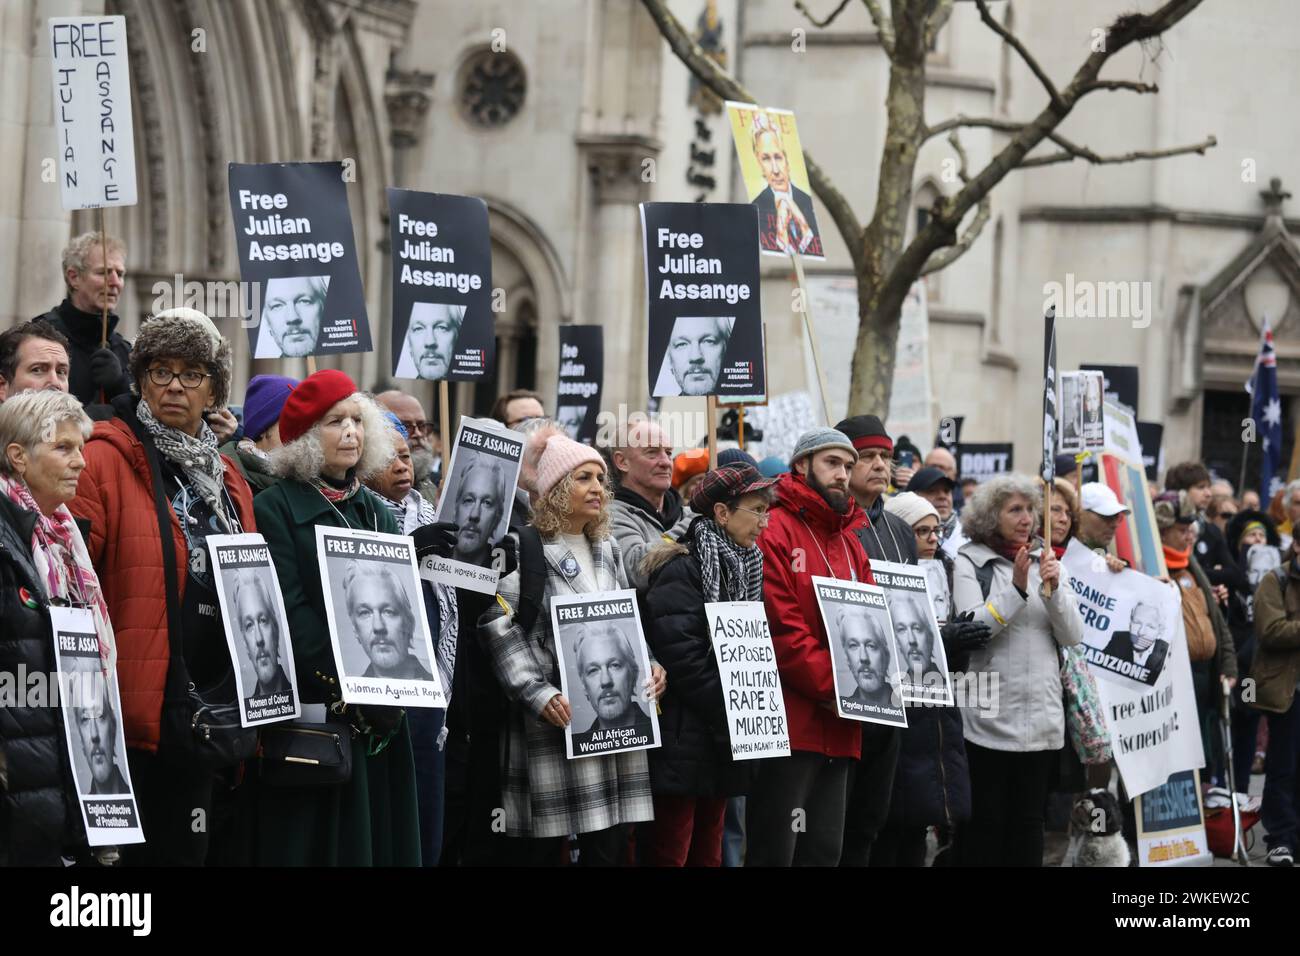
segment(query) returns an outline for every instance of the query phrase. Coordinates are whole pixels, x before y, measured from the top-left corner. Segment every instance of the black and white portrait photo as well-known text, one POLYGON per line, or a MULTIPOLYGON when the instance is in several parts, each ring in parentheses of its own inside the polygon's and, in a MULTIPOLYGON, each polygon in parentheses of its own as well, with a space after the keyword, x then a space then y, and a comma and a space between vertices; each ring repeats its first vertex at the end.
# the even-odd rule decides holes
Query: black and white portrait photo
POLYGON ((212 535, 207 540, 231 656, 238 695, 242 703, 242 722, 245 727, 298 717, 300 710, 288 625, 278 580, 268 547, 260 534, 212 535))
POLYGON ((941 561, 927 562, 936 568, 880 561, 872 563, 873 577, 887 599, 895 646, 899 655, 898 665, 901 672, 900 695, 904 702, 935 702, 951 704, 953 699, 946 657, 939 631, 939 621, 947 619, 946 611, 942 619, 936 614, 930 587, 932 574, 942 588, 942 599, 948 602, 946 577, 941 561))
POLYGON ((1091 451, 1103 449, 1105 443, 1104 432, 1104 375, 1098 371, 1085 371, 1079 374, 1083 377, 1081 419, 1080 429, 1084 448, 1091 451))
POLYGON ((570 759, 658 746, 658 726, 654 703, 647 699, 647 685, 651 678, 649 656, 636 614, 634 591, 620 591, 553 601, 552 612, 564 693, 573 713, 566 736, 570 759))
POLYGON ((286 357, 303 357, 316 354, 324 321, 326 300, 330 279, 329 275, 274 278, 264 281, 260 327, 254 357, 260 359, 276 359, 286 357))
POLYGON ((439 303, 415 302, 411 310, 404 343, 395 370, 396 377, 432 381, 447 379, 452 369, 456 346, 467 311, 467 306, 439 303))
POLYGON ((1083 379, 1082 373, 1074 372, 1066 372, 1060 374, 1060 389, 1061 393, 1058 429, 1061 453, 1078 453, 1084 450, 1083 427, 1083 397, 1082 393, 1083 379))
POLYGON ((560 405, 556 411, 556 421, 569 437, 576 441, 581 441, 581 432, 588 413, 588 405, 560 405))
POLYGON ((324 589, 331 598, 327 606, 332 641, 345 701, 360 703, 389 703, 407 706, 445 706, 445 691, 436 672, 432 642, 423 607, 423 598, 415 567, 413 541, 408 537, 316 526, 324 589))
POLYGON ((948 621, 952 612, 952 600, 949 588, 946 570, 942 559, 922 559, 917 563, 926 576, 927 588, 936 619, 941 624, 948 621))
POLYGON ((836 691, 836 708, 841 717, 900 726, 907 726, 902 694, 901 656, 896 644, 885 592, 879 586, 814 576, 812 580, 826 632, 836 691))
POLYGON ((1165 625, 1158 607, 1140 602, 1133 605, 1127 630, 1115 630, 1103 653, 1123 665, 1132 665, 1121 668, 1125 675, 1148 685, 1155 685, 1164 666, 1170 645, 1165 625))
POLYGON ((120 706, 112 687, 95 660, 81 660, 73 673, 74 694, 70 709, 76 747, 72 751, 74 771, 80 793, 90 795, 121 795, 131 793, 123 768, 126 758, 124 737, 121 729, 120 706))
POLYGON ((663 363, 654 392, 655 396, 699 396, 716 395, 725 357, 735 323, 735 317, 706 317, 682 316, 675 319, 669 337, 663 363))

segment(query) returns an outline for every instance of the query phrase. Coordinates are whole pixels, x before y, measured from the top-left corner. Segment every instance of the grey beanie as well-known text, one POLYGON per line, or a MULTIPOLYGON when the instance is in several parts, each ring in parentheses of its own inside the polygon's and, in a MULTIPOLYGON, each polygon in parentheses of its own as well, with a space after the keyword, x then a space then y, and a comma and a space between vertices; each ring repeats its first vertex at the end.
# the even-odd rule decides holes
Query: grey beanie
POLYGON ((791 466, 800 459, 824 450, 835 448, 848 452, 856 463, 859 454, 845 433, 829 427, 818 427, 810 430, 801 435, 792 453, 790 460, 791 466))

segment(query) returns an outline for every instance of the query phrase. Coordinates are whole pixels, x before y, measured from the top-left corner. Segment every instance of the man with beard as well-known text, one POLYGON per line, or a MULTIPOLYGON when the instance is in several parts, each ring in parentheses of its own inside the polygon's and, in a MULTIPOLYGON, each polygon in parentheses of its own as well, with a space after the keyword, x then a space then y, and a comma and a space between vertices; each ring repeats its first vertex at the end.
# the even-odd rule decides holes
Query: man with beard
POLYGON ((1140 679, 1149 684, 1154 685, 1163 667, 1170 643, 1161 637, 1160 615, 1157 608, 1139 602, 1132 607, 1129 632, 1116 631, 1104 649, 1104 653, 1146 669, 1147 676, 1140 679))
POLYGON ((407 433, 407 441, 410 452, 414 486, 427 501, 437 501, 441 462, 436 453, 441 449, 431 447, 430 441, 436 434, 434 425, 427 419, 421 403, 411 395, 386 383, 383 387, 377 386, 374 391, 378 402, 396 415, 407 433))
POLYGON ((494 533, 504 510, 506 493, 504 476, 500 460, 483 456, 475 455, 463 472, 459 491, 445 502, 452 511, 454 521, 458 528, 453 558, 468 564, 487 566, 490 561, 494 533))
POLYGON ((929 616, 914 595, 894 593, 889 603, 891 616, 898 648, 903 657, 905 678, 918 688, 925 686, 925 675, 940 672, 941 668, 934 656, 936 636, 929 616))
POLYGON ((412 308, 403 352, 394 375, 401 378, 417 378, 428 381, 445 380, 451 371, 456 342, 463 324, 466 310, 466 306, 435 303, 416 303, 412 308))
POLYGON ((256 358, 302 357, 314 354, 322 328, 329 276, 299 276, 269 279, 266 285, 266 296, 262 312, 262 320, 265 327, 257 342, 256 358))
POLYGON ((259 698, 278 693, 291 693, 291 686, 279 659, 280 636, 278 619, 275 613, 273 602, 264 578, 251 571, 241 571, 235 578, 233 598, 236 625, 243 640, 248 659, 252 663, 257 679, 255 688, 250 696, 259 698))
POLYGON ((634 736, 650 738, 652 731, 651 719, 633 699, 633 694, 640 685, 637 658, 626 636, 620 629, 608 624, 582 627, 573 645, 577 673, 582 683, 586 698, 596 713, 596 718, 587 730, 574 735, 575 744, 589 741, 600 731, 631 728, 634 736))
MULTIPOLYGON (((677 317, 669 337, 666 359, 679 395, 690 396, 705 396, 717 393, 717 387, 727 347, 734 325, 734 318, 716 317, 677 317)), ((656 390, 656 394, 669 395, 672 389, 665 383, 666 391, 656 390)))
POLYGON ((788 155, 780 134, 767 114, 756 111, 752 143, 754 155, 768 186, 752 200, 759 210, 760 239, 763 250, 790 254, 795 251, 814 256, 822 256, 822 244, 818 234, 812 197, 791 182, 788 155))
POLYGON ((413 604, 392 570, 382 565, 350 562, 343 582, 347 611, 354 634, 370 660, 370 664, 361 676, 368 678, 432 681, 432 676, 413 655, 415 633, 413 604))
POLYGON ((757 539, 764 558, 764 602, 780 673, 792 752, 788 759, 761 761, 746 803, 747 866, 837 865, 841 857, 849 780, 860 751, 863 723, 840 718, 835 711, 836 689, 829 642, 812 583, 812 576, 872 582, 869 560, 856 533, 867 520, 848 488, 858 454, 848 437, 835 429, 815 428, 800 436, 791 458, 791 471, 779 478, 767 528, 757 539), (797 810, 804 828, 791 827, 797 810))
POLYGON ((630 585, 641 592, 648 586, 648 579, 641 569, 641 564, 649 550, 666 539, 676 541, 685 531, 695 516, 671 487, 673 468, 672 445, 662 427, 654 421, 640 420, 628 426, 622 443, 611 451, 612 473, 616 481, 615 499, 611 505, 612 533, 621 550, 630 585))
POLYGON ((852 694, 843 695, 844 704, 856 706, 846 708, 875 714, 877 708, 892 708, 900 706, 893 701, 894 689, 888 681, 891 665, 891 657, 888 639, 878 621, 862 608, 841 608, 837 618, 837 628, 847 664, 852 694))
POLYGON ((79 672, 77 676, 82 678, 80 684, 86 699, 78 699, 72 709, 75 727, 91 776, 89 793, 94 795, 129 794, 129 787, 117 763, 116 753, 117 733, 117 717, 112 708, 111 696, 106 678, 100 668, 91 671, 79 672))

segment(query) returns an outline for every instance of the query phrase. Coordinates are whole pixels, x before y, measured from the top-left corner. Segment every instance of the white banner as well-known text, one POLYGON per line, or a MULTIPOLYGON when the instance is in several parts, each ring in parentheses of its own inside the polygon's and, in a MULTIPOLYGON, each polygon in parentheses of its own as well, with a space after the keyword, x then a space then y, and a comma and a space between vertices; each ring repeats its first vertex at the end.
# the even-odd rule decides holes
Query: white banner
POLYGON ((789 756, 790 748, 783 694, 768 622, 762 602, 712 602, 704 604, 724 694, 723 702, 734 760, 789 756))
POLYGON ((1090 670, 1094 675, 1110 732, 1115 760, 1129 795, 1136 796, 1163 784, 1173 774, 1205 765, 1178 591, 1172 587, 1133 570, 1110 572, 1102 558, 1072 539, 1063 560, 1079 605, 1090 670))
POLYGON ((54 120, 63 209, 74 209, 132 205, 137 203, 137 193, 126 25, 124 16, 78 16, 49 18, 49 47, 52 59, 54 120))

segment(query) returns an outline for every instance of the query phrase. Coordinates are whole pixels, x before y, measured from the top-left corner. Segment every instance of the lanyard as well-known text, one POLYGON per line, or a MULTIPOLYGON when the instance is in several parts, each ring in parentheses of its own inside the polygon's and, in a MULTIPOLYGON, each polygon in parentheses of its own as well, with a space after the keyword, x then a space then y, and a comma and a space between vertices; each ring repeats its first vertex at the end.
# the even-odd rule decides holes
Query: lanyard
MULTIPOLYGON (((799 519, 806 529, 808 530, 809 534, 827 566, 830 576, 834 579, 838 580, 838 576, 835 574, 828 557, 817 539, 815 534, 805 520, 800 515, 799 519)), ((850 556, 842 534, 839 537, 846 557, 846 563, 849 568, 851 579, 856 582, 858 579, 850 556)))

